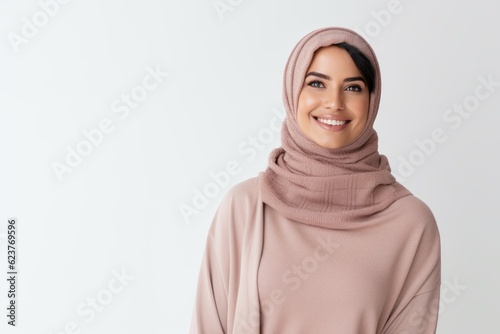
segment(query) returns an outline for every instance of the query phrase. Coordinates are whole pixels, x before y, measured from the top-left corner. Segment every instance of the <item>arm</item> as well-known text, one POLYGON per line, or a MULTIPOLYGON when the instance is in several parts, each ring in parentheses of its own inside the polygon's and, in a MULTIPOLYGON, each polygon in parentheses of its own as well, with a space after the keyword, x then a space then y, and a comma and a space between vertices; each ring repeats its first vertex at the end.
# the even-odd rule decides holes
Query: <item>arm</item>
POLYGON ((425 206, 423 211, 419 215, 423 222, 421 233, 418 233, 418 240, 411 263, 408 269, 405 282, 397 302, 386 324, 382 333, 387 334, 435 334, 436 332, 439 311, 441 276, 441 251, 439 231, 434 217, 429 209, 425 206))
POLYGON ((231 188, 223 199, 215 215, 208 233, 205 251, 198 280, 198 286, 190 330, 191 334, 259 333, 259 326, 253 323, 259 320, 258 304, 257 275, 263 240, 263 205, 259 198, 258 183, 258 177, 240 183, 231 188))
POLYGON ((228 310, 230 307, 230 282, 231 260, 238 256, 230 237, 231 225, 233 221, 233 202, 234 190, 229 190, 222 200, 213 218, 207 235, 205 248, 199 273, 194 308, 191 321, 190 330, 190 334, 224 334, 231 331, 228 315, 228 310))
POLYGON ((209 230, 207 238, 204 256, 203 257, 198 279, 198 283, 195 303, 191 323, 190 334, 226 334, 226 319, 227 309, 226 288, 223 280, 220 259, 217 253, 213 237, 209 230))
POLYGON ((389 334, 435 334, 437 325, 439 309, 440 288, 439 286, 430 291, 418 294, 411 299, 411 300, 395 319, 388 330, 383 333, 389 334))

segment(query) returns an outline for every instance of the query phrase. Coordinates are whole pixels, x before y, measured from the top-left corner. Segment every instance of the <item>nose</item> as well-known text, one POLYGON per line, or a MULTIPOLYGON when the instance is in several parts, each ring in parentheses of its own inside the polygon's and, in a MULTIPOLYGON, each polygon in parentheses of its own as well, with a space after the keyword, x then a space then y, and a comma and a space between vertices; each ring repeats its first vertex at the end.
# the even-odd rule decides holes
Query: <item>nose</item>
POLYGON ((323 106, 326 108, 334 110, 343 110, 345 107, 342 93, 336 90, 332 91, 326 92, 323 100, 323 106))

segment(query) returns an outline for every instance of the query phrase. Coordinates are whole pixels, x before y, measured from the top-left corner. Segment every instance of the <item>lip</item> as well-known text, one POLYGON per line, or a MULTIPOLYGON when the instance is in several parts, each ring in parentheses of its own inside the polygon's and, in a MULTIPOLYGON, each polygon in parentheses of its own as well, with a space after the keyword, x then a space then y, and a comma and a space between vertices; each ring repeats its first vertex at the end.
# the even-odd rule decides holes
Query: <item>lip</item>
POLYGON ((338 117, 331 117, 327 118, 325 117, 313 116, 314 122, 323 129, 333 132, 338 132, 344 130, 349 125, 350 121, 350 120, 344 118, 338 117), (327 119, 343 121, 345 120, 349 122, 342 125, 337 126, 333 126, 320 122, 317 118, 327 119))
POLYGON ((350 121, 350 119, 341 116, 337 116, 329 114, 326 114, 322 115, 313 115, 313 118, 317 119, 318 118, 329 120, 346 121, 350 121))

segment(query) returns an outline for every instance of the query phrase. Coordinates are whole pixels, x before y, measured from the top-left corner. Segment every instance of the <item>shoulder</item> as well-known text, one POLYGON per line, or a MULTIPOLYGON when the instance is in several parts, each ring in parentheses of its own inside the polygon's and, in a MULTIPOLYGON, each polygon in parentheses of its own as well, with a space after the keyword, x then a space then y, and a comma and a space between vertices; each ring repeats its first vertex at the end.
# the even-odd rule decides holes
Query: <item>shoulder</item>
POLYGON ((259 181, 259 177, 256 176, 237 183, 229 188, 223 197, 216 212, 211 228, 212 232, 219 230, 230 230, 234 232, 244 227, 248 222, 253 221, 256 214, 256 208, 260 201, 259 181))
POLYGON ((242 206, 249 205, 256 205, 259 197, 259 178, 260 177, 257 176, 247 179, 236 184, 229 188, 221 202, 221 206, 229 207, 233 207, 237 206, 241 208, 242 206))
POLYGON ((422 200, 415 195, 411 194, 412 195, 405 196, 396 201, 391 205, 391 209, 394 210, 395 214, 400 217, 399 221, 402 222, 401 228, 407 231, 408 234, 415 236, 419 235, 421 238, 439 243, 440 236, 437 221, 430 207, 422 200))
POLYGON ((398 223, 396 228, 397 235, 402 236, 399 240, 399 250, 402 262, 401 267, 405 273, 406 279, 413 281, 417 289, 409 294, 412 296, 430 291, 440 286, 441 264, 441 244, 440 235, 437 222, 433 213, 428 205, 422 200, 414 195, 409 195, 401 198, 393 204, 397 207, 398 223))
POLYGON ((415 195, 411 194, 412 195, 405 196, 396 201, 394 204, 397 208, 403 212, 405 216, 413 220, 418 221, 422 223, 435 224, 436 222, 434 214, 426 203, 415 195))

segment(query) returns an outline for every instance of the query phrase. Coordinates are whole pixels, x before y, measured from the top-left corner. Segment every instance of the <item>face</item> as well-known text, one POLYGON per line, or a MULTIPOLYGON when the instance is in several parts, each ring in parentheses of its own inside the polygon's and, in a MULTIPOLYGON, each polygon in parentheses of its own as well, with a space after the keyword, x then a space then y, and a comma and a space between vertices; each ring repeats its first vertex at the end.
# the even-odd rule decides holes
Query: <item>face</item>
POLYGON ((303 133, 310 139, 319 145, 326 148, 338 148, 350 144, 359 136, 366 125, 369 105, 369 92, 365 82, 349 54, 345 50, 335 46, 328 46, 317 50, 307 71, 302 89, 299 97, 297 114, 298 124, 303 133))

